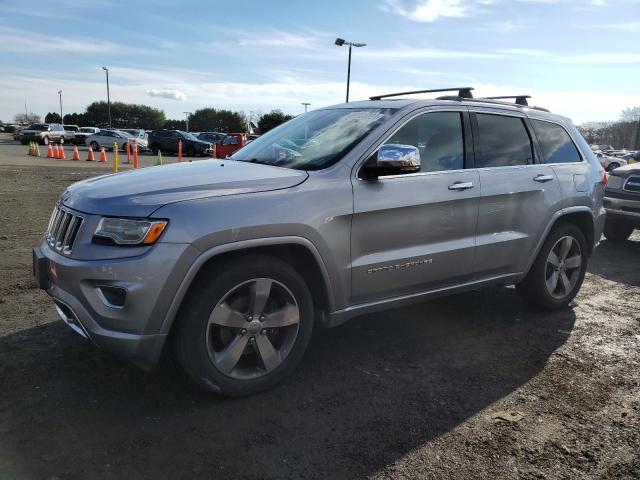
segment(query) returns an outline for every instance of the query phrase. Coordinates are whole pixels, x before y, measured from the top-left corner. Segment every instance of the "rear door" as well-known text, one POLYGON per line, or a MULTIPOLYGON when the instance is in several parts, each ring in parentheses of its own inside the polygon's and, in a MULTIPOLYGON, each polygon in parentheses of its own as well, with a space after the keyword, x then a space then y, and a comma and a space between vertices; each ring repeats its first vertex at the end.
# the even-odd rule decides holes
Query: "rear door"
POLYGON ((479 175, 477 171, 464 169, 470 158, 470 125, 466 109, 452 109, 413 114, 381 144, 415 145, 421 153, 421 172, 380 177, 376 180, 353 179, 354 213, 352 228, 352 303, 360 303, 414 293, 448 285, 464 283, 472 275, 479 193, 479 175))
POLYGON ((528 121, 521 112, 470 108, 474 140, 475 168, 480 178, 480 192, 475 269, 477 276, 483 278, 522 272, 526 269, 539 240, 553 215, 561 204, 561 192, 555 172, 551 167, 543 163, 528 121))

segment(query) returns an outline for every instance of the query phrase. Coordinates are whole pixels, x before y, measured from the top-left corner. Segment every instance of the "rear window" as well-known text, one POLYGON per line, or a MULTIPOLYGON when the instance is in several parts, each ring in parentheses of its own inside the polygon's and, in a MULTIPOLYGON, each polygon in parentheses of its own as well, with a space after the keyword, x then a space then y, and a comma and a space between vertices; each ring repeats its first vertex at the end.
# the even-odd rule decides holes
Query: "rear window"
POLYGON ((544 157, 546 163, 563 163, 580 162, 581 158, 577 148, 569 135, 564 128, 560 125, 540 120, 533 120, 532 118, 531 123, 544 157))
POLYGON ((525 165, 533 163, 533 150, 531 141, 523 120, 517 117, 489 114, 476 114, 479 137, 476 142, 475 167, 480 168, 525 165))

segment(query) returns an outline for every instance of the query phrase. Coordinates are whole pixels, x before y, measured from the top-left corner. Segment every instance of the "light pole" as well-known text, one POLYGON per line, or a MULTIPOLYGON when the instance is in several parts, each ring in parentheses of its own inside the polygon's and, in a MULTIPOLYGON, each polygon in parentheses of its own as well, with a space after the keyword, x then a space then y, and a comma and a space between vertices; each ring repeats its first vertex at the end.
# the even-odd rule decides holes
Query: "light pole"
POLYGON ((193 112, 182 112, 185 114, 186 118, 186 132, 189 132, 189 118, 192 113, 193 112))
POLYGON ((338 46, 349 45, 348 63, 347 82, 346 99, 346 103, 350 102, 349 101, 349 97, 350 75, 351 63, 352 47, 363 47, 367 45, 364 43, 349 42, 341 38, 337 38, 334 43, 338 46))
POLYGON ((303 105, 305 109, 305 113, 306 113, 309 105, 311 105, 311 103, 307 102, 302 102, 301 104, 303 105))
POLYGON ((62 97, 62 90, 60 90, 61 91, 58 91, 59 96, 60 110, 60 114, 61 122, 62 124, 65 122, 63 122, 62 97))
POLYGON ((109 80, 109 70, 104 65, 102 68, 106 73, 107 96, 108 104, 109 125, 109 129, 110 128, 112 127, 112 123, 110 105, 110 101, 109 80))

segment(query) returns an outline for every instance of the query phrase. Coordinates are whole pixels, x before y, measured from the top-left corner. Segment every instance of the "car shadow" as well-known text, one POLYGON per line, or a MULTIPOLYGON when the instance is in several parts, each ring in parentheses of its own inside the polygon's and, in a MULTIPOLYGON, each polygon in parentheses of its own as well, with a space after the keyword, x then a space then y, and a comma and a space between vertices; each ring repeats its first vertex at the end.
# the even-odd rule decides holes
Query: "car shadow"
POLYGON ((614 282, 623 283, 632 286, 640 286, 640 268, 630 268, 630 261, 640 266, 640 236, 636 232, 629 241, 617 242, 612 242, 603 238, 589 262, 588 272, 614 282))
POLYGON ((535 377, 556 349, 565 343, 576 320, 572 309, 543 314, 525 307, 512 288, 492 288, 355 319, 341 327, 316 332, 301 366, 288 380, 270 391, 250 397, 228 400, 201 390, 170 362, 147 374, 94 348, 59 321, 0 338, 0 477, 7 478, 257 478, 356 478, 377 472, 404 455, 447 432, 535 377))

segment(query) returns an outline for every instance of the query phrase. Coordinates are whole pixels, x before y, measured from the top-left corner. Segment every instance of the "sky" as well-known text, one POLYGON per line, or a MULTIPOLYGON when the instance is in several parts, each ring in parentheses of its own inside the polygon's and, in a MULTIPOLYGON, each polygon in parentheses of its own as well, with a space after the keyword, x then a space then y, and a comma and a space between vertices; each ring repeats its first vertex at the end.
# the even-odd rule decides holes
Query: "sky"
POLYGON ((416 89, 475 86, 475 96, 532 94, 531 103, 571 118, 575 122, 616 120, 624 107, 640 105, 640 0, 429 0, 215 1, 138 0, 134 1, 79 0, 0 0, 0 121, 10 121, 25 108, 40 115, 59 110, 58 90, 62 90, 63 113, 82 112, 91 101, 106 100, 105 65, 109 70, 111 100, 144 104, 162 109, 168 118, 184 118, 185 113, 209 106, 258 113, 277 108, 294 115, 303 111, 302 101, 311 103, 310 109, 344 102, 348 48, 333 45, 336 37, 367 45, 353 50, 350 100, 359 100, 375 94, 416 89))

